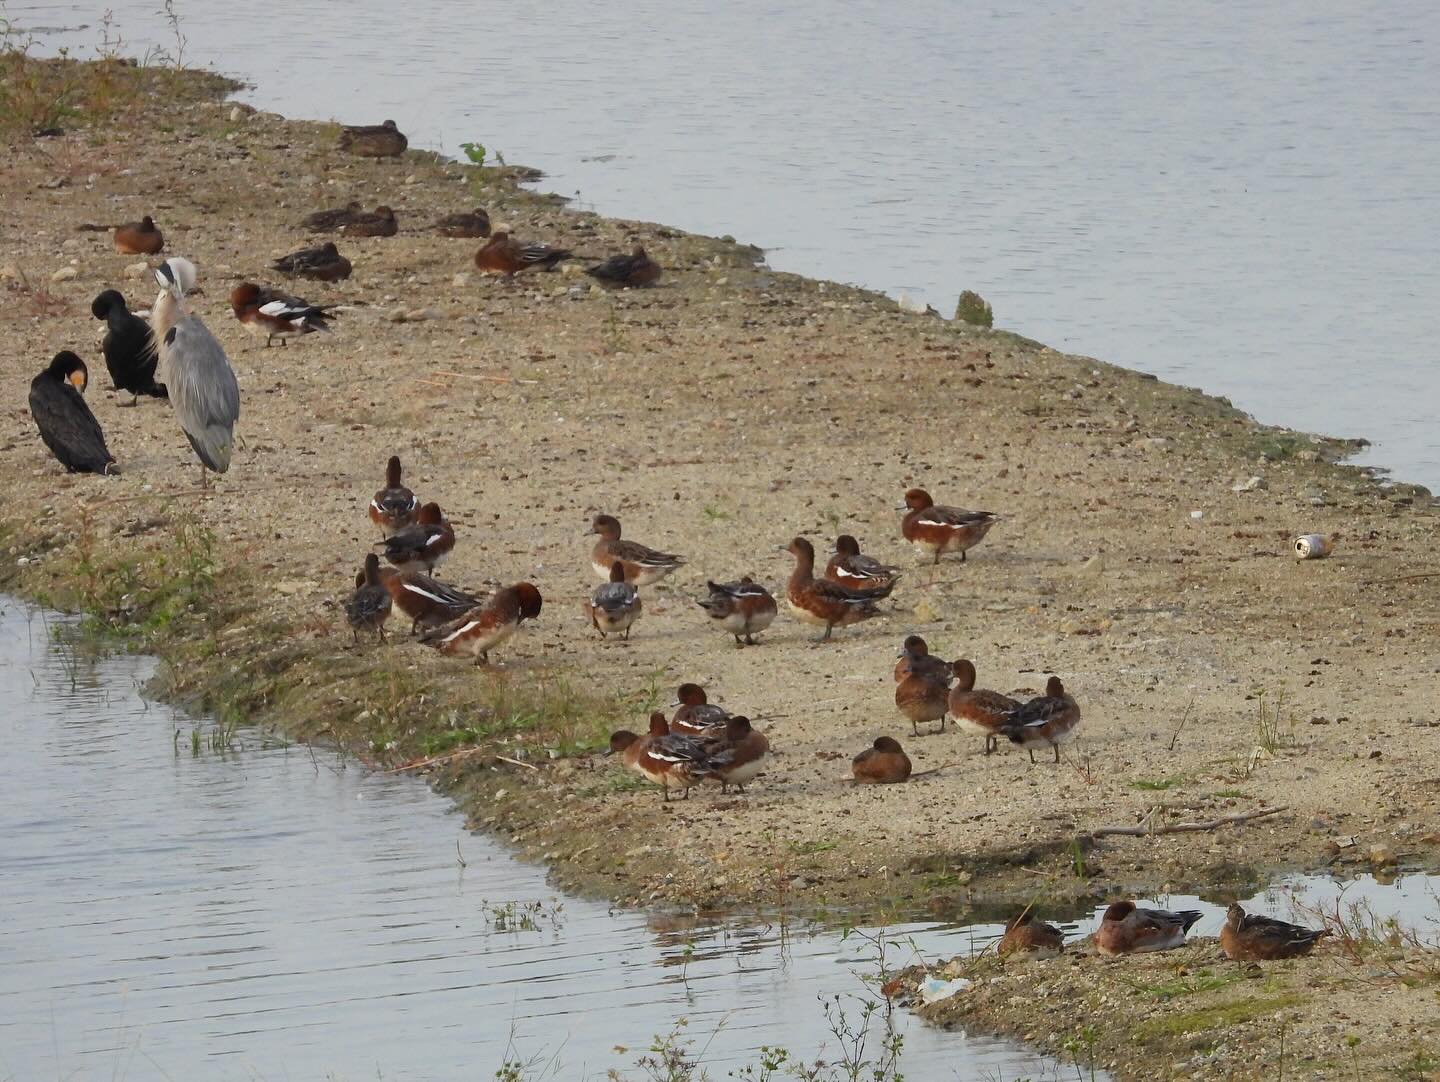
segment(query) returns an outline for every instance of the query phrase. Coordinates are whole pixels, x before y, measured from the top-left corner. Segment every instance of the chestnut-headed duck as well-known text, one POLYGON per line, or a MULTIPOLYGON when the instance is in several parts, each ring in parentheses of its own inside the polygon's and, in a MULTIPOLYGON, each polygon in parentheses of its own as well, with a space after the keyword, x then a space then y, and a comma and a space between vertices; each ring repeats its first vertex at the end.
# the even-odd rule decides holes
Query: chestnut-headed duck
POLYGON ((696 683, 686 682, 678 687, 676 700, 670 705, 676 709, 670 720, 671 731, 710 739, 720 735, 731 716, 729 711, 715 704, 709 704, 705 689, 696 683))
POLYGON ((83 393, 88 385, 88 368, 80 357, 71 351, 60 351, 43 370, 32 379, 28 399, 30 414, 38 429, 43 443, 69 473, 115 474, 119 472, 114 456, 109 452, 101 426, 84 400, 83 393))
POLYGON ((432 628, 455 621, 477 607, 484 607, 485 598, 435 580, 417 571, 398 571, 393 568, 381 568, 382 581, 389 592, 395 607, 412 619, 412 635, 422 627, 432 628))
POLYGON ((316 233, 335 232, 356 218, 365 214, 358 201, 351 201, 345 207, 325 209, 308 215, 300 224, 306 231, 316 233))
POLYGON ((618 254, 597 265, 588 268, 585 273, 607 285, 629 288, 649 286, 661 278, 662 270, 659 264, 649 258, 642 246, 636 245, 629 255, 618 254))
POLYGON ((936 565, 945 552, 959 551, 963 562, 968 549, 979 543, 998 519, 998 515, 985 511, 976 511, 937 505, 925 490, 913 488, 906 492, 904 504, 908 511, 902 521, 902 535, 921 551, 932 555, 936 565))
POLYGON ((1010 713, 999 731, 1012 742, 1025 747, 1033 764, 1035 746, 1051 746, 1054 750, 1054 762, 1060 762, 1059 746, 1072 739, 1081 719, 1079 705, 1066 691, 1059 677, 1051 676, 1047 682, 1045 695, 1029 700, 1010 713))
POLYGON ((912 771, 911 763, 898 741, 888 736, 882 736, 875 739, 872 746, 852 759, 852 774, 857 784, 893 784, 907 781, 912 771))
POLYGON ((1239 961, 1264 961, 1285 959, 1308 955, 1313 949, 1318 940, 1329 933, 1328 929, 1311 929, 1275 918, 1248 914, 1238 903, 1228 906, 1227 918, 1220 935, 1221 948, 1229 959, 1239 961))
POLYGON ((767 589, 747 576, 734 583, 707 582, 709 596, 698 603, 718 626, 734 636, 737 646, 755 645, 754 635, 768 628, 777 615, 777 602, 767 589))
POLYGON ((356 214, 339 229, 340 235, 347 237, 393 237, 399 231, 395 212, 389 206, 379 205, 372 212, 356 214))
POLYGON ((370 520, 378 527, 384 539, 415 522, 419 506, 418 499, 411 490, 402 483, 402 466, 398 456, 391 456, 387 463, 385 487, 376 492, 367 509, 370 520))
POLYGON ((230 292, 230 301, 233 313, 249 333, 265 337, 265 347, 269 347, 272 339, 279 338, 286 346, 288 337, 319 332, 330 332, 329 313, 334 306, 313 305, 306 301, 251 282, 243 282, 230 292))
POLYGON ((548 270, 553 269, 558 263, 571 257, 572 251, 541 244, 524 244, 516 240, 506 231, 494 232, 487 244, 478 250, 474 258, 475 266, 483 272, 501 274, 509 278, 522 271, 537 268, 548 270))
POLYGON ((910 634, 903 641, 901 651, 896 655, 898 659, 893 672, 895 682, 899 683, 912 674, 928 675, 948 682, 952 674, 951 664, 930 653, 927 641, 917 634, 910 634))
POLYGON ((362 579, 346 602, 345 611, 356 642, 360 628, 372 628, 381 640, 385 639, 384 623, 389 618, 392 608, 392 597, 381 580, 379 560, 374 553, 366 555, 362 579))
POLYGON ((593 546, 591 561, 593 569, 603 579, 609 582, 613 564, 618 561, 624 567, 625 581, 636 586, 645 586, 654 584, 684 564, 684 557, 657 551, 635 541, 621 539, 621 524, 615 517, 605 514, 595 516, 589 533, 600 535, 601 540, 593 546))
POLYGON ((919 670, 913 671, 896 685, 894 698, 897 709, 912 722, 912 735, 918 736, 920 723, 940 722, 939 733, 944 731, 951 673, 947 664, 941 671, 919 670))
POLYGON ((157 346, 148 323, 131 312, 122 293, 108 288, 96 296, 92 303, 92 315, 107 324, 102 350, 113 385, 117 391, 127 391, 133 395, 130 406, 136 405, 139 394, 166 399, 169 394, 164 384, 154 381, 159 358, 157 346))
POLYGON ((763 734, 753 728, 749 719, 742 715, 735 715, 726 720, 723 735, 707 744, 713 778, 721 783, 722 793, 726 793, 731 785, 736 786, 742 794, 744 787, 762 771, 765 759, 769 752, 769 742, 763 734))
POLYGON ((957 683, 949 692, 948 711, 960 728, 985 737, 985 755, 993 754, 998 745, 998 738, 1015 713, 1025 704, 995 691, 974 689, 977 676, 974 664, 967 659, 959 659, 952 664, 957 683))
POLYGON ((491 222, 488 213, 482 208, 477 207, 472 211, 455 213, 444 217, 435 222, 432 228, 444 236, 457 239, 486 238, 491 235, 491 222))
POLYGON ((663 800, 668 802, 671 788, 682 790, 687 800, 691 789, 713 773, 708 754, 703 743, 693 737, 669 733, 663 713, 651 714, 649 732, 643 737, 627 730, 612 733, 610 740, 610 754, 620 754, 625 767, 661 787, 663 800))
POLYGON ((319 246, 298 250, 271 262, 272 269, 291 276, 305 277, 322 281, 331 282, 348 278, 352 272, 352 263, 339 252, 337 247, 332 241, 319 246))
POLYGON ((899 578, 898 569, 881 563, 868 556, 861 554, 858 542, 852 535, 841 535, 836 538, 834 552, 827 564, 823 577, 829 580, 849 587, 864 588, 891 585, 899 578))
POLYGON ((496 592, 488 602, 471 610, 457 619, 422 633, 419 639, 446 654, 454 655, 473 654, 477 666, 488 663, 489 652, 512 636, 525 620, 538 618, 542 609, 542 596, 532 583, 520 582, 496 592))
POLYGON ((400 156, 408 146, 408 139, 398 128, 394 120, 386 119, 380 125, 343 126, 339 139, 339 149, 355 155, 380 158, 400 156))
POLYGON ((118 253, 130 255, 156 255, 163 249, 164 241, 163 234, 156 226, 151 216, 146 214, 140 221, 120 225, 115 228, 113 236, 114 248, 118 253))
POLYGON ((1099 953, 1114 956, 1130 953, 1161 951, 1184 946, 1187 931, 1204 916, 1202 912, 1193 910, 1175 912, 1137 907, 1132 900, 1114 902, 1106 909, 1099 927, 1092 937, 1099 953))
POLYGON ((826 629, 817 642, 830 641, 833 627, 853 625, 881 614, 875 603, 891 594, 891 586, 856 589, 814 577, 814 546, 804 537, 794 537, 787 549, 795 558, 796 564, 787 585, 786 598, 791 611, 801 620, 826 629))
POLYGON ((617 559, 611 566, 609 582, 596 587, 589 608, 593 627, 605 638, 611 632, 623 632, 627 641, 632 626, 642 613, 642 602, 636 586, 626 581, 626 569, 617 559))
POLYGON ((997 947, 997 954, 1004 955, 1020 952, 1026 953, 1038 958, 1053 957, 1063 952, 1064 936, 1060 929, 1053 925, 1037 919, 1032 908, 1028 907, 1006 924, 1006 930, 997 947))
POLYGON ((448 557, 455 545, 455 532, 444 516, 438 504, 431 502, 420 506, 415 522, 391 534, 374 547, 384 547, 384 556, 389 563, 402 570, 422 570, 427 573, 432 572, 448 557))

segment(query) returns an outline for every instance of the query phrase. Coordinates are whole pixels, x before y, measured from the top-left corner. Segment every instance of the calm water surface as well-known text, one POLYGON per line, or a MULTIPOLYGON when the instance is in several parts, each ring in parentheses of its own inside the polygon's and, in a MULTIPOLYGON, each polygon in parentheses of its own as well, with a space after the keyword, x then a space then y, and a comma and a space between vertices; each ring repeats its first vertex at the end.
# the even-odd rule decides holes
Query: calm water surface
MULTIPOLYGON (((1000 324, 1051 344, 1224 393, 1265 421, 1375 441, 1365 460, 1391 466, 1399 477, 1440 488, 1439 368, 1433 322, 1440 305, 1440 6, 1426 0, 1285 0, 1260 6, 1193 0, 1124 4, 847 0, 789 7, 746 0, 642 0, 622 6, 555 0, 544 7, 435 0, 398 7, 373 0, 291 2, 278 29, 269 12, 217 0, 180 0, 188 57, 256 83, 247 100, 292 115, 369 122, 393 116, 416 144, 453 152, 472 139, 549 173, 546 185, 603 212, 733 235, 766 248, 775 267, 923 298, 948 315, 961 288, 977 289, 993 302, 1000 324)), ((77 28, 44 37, 88 55, 106 6, 133 52, 175 44, 151 0, 16 0, 8 10, 28 27, 77 28)))

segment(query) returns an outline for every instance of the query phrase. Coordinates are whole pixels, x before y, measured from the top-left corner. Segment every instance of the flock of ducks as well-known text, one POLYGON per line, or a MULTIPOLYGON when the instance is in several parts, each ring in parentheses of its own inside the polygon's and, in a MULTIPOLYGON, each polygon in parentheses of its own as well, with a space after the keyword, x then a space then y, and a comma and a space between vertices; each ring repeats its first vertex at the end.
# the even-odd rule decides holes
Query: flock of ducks
MULTIPOLYGON (((393 456, 367 512, 382 538, 364 560, 344 609, 356 638, 366 628, 385 639, 385 624, 396 610, 408 618, 419 641, 447 655, 472 656, 477 665, 543 610, 537 586, 519 581, 484 598, 433 577, 455 547, 455 533, 436 502, 421 503, 403 481, 401 462, 393 456)), ((159 293, 146 321, 112 288, 98 294, 91 313, 107 327, 101 350, 116 391, 168 401, 205 474, 228 471, 240 407, 239 386, 223 348, 187 300, 197 291, 197 270, 188 260, 173 256, 154 269, 159 293)), ((907 636, 894 669, 896 707, 918 736, 920 725, 947 721, 984 738, 986 755, 996 751, 1001 736, 1033 753, 1037 746, 1059 750, 1080 725, 1080 708, 1058 677, 1050 676, 1044 694, 1024 702, 976 686, 976 670, 968 658, 947 662, 931 655, 922 637, 907 636)), ((770 742, 747 718, 708 702, 704 688, 689 682, 679 687, 672 716, 654 712, 645 735, 623 730, 612 734, 608 748, 626 768, 659 787, 664 801, 704 784, 743 791, 763 770, 770 742)), ((824 630, 816 643, 830 642, 834 631, 876 617, 900 578, 900 570, 864 554, 854 536, 841 534, 818 577, 814 544, 798 535, 785 548, 796 561, 783 596, 793 616, 824 630)), ((63 350, 32 380, 28 405, 43 442, 68 472, 117 473, 101 427, 83 398, 90 375, 83 359, 63 350)), ((602 581, 587 604, 592 626, 602 636, 629 636, 644 610, 640 590, 659 582, 686 562, 622 536, 620 520, 604 513, 593 518, 590 565, 602 581)), ((900 534, 935 565, 949 552, 963 560, 1000 519, 993 513, 939 505, 921 488, 905 492, 900 534)), ((479 209, 438 219, 431 228, 450 238, 488 238, 472 260, 479 270, 512 279, 525 271, 548 270, 575 256, 569 249, 519 241, 479 209)), ((243 281, 228 294, 232 313, 246 329, 270 342, 329 330, 337 306, 318 305, 257 282, 243 281)), ((1100 952, 1112 955, 1177 948, 1201 913, 1146 909, 1122 900, 1109 906, 1093 939, 1100 952)), ((778 616, 777 600, 764 586, 745 576, 733 582, 707 581, 708 595, 697 602, 710 621, 742 647, 754 645, 778 616)), ((1220 940, 1228 956, 1244 961, 1305 955, 1325 933, 1251 914, 1232 904, 1220 940)), ((353 203, 313 213, 301 222, 306 231, 352 237, 391 237, 399 231, 395 213, 383 204, 368 212, 353 203)), ((882 735, 852 761, 853 781, 864 784, 898 784, 912 777, 911 763, 897 739, 882 735)), ((329 282, 349 277, 354 267, 332 241, 288 254, 270 264, 277 273, 329 282)), ((587 273, 605 285, 640 288, 657 282, 663 270, 639 247, 588 268, 587 273)), ((409 143, 392 120, 342 129, 340 150, 379 159, 401 155, 409 143)), ((1064 935, 1027 909, 1007 925, 1000 952, 1059 953, 1064 935)), ((149 216, 114 227, 113 246, 123 254, 156 255, 164 249, 164 235, 149 216)))

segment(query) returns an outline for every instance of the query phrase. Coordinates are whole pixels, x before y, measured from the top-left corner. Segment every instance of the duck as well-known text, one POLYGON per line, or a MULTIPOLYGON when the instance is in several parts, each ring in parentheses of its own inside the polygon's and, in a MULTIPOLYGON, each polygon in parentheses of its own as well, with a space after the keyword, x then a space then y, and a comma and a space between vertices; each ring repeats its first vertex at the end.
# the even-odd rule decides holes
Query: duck
POLYGON ((613 564, 618 561, 622 564, 625 575, 624 581, 637 586, 646 586, 656 583, 684 564, 684 557, 658 551, 637 542, 621 539, 621 525, 618 519, 608 514, 601 514, 594 517, 590 532, 601 537, 592 550, 591 563, 593 568, 602 579, 610 581, 613 564))
POLYGON ((495 593, 486 604, 475 607, 459 618, 423 632, 419 640, 443 653, 452 655, 473 654, 476 666, 488 663, 489 652, 513 636, 524 621, 539 618, 544 600, 539 590, 529 582, 518 582, 495 593))
POLYGON ((59 351, 43 371, 32 378, 28 400, 30 413, 47 448, 69 473, 93 473, 103 475, 119 473, 114 456, 109 452, 103 431, 84 399, 83 393, 88 384, 88 368, 80 357, 71 351, 59 351))
POLYGON ((734 785, 743 795, 745 786, 761 773, 770 749, 768 739, 752 726, 750 719, 742 715, 733 715, 726 722, 722 736, 707 745, 711 778, 721 784, 723 794, 728 793, 729 787, 734 785))
POLYGON ((993 513, 936 505, 927 491, 917 488, 906 491, 904 505, 909 510, 902 520, 902 535, 921 551, 932 555, 936 565, 945 552, 958 551, 963 562, 966 558, 966 552, 981 541, 999 518, 993 513))
POLYGON ((392 237, 399 231, 395 212, 388 206, 381 205, 376 207, 372 213, 355 213, 339 230, 341 235, 347 237, 392 237))
POLYGON ((379 528, 382 538, 387 538, 415 522, 419 506, 418 500, 414 493, 402 483, 402 467, 399 457, 392 455, 387 462, 385 487, 376 492, 367 509, 370 520, 379 528))
POLYGON ((894 696, 897 709, 912 722, 912 735, 918 736, 920 723, 940 722, 939 733, 944 731, 948 700, 951 671, 948 665, 941 670, 914 670, 896 685, 894 696))
POLYGON ((612 563, 609 581, 595 588, 589 607, 592 624, 604 639, 611 632, 622 632, 628 642, 632 626, 642 613, 642 601, 636 586, 626 581, 625 566, 618 560, 612 563))
POLYGON ((339 148, 354 155, 379 158, 400 156, 408 146, 408 139, 398 128, 394 120, 386 119, 380 125, 344 126, 339 137, 339 148))
POLYGON ((704 687, 692 682, 686 682, 678 687, 676 700, 670 704, 675 711, 670 720, 671 731, 706 738, 713 738, 719 735, 732 715, 725 708, 709 703, 704 687))
POLYGON ((852 625, 881 614, 875 603, 891 594, 892 586, 857 589, 814 577, 814 548, 806 538, 794 537, 787 549, 797 561, 787 585, 786 598, 791 611, 801 620, 826 629, 816 642, 829 642, 834 627, 852 625))
POLYGON ((301 227, 309 232, 322 233, 336 231, 365 213, 358 201, 351 201, 345 207, 320 210, 309 215, 301 222, 301 227))
POLYGON ((135 406, 140 395, 158 398, 168 398, 166 386, 154 380, 158 364, 158 350, 148 322, 130 312, 123 294, 108 288, 94 298, 91 308, 93 317, 107 324, 102 351, 115 390, 131 392, 132 400, 128 405, 135 406))
POLYGON ((1017 700, 994 691, 974 689, 977 676, 974 663, 967 659, 958 659, 952 664, 956 683, 949 693, 948 710, 960 729, 985 737, 985 754, 990 755, 997 749, 999 737, 1016 712, 1024 705, 1017 700))
POLYGON ((1058 676, 1051 676, 1047 681, 1045 694, 1027 701, 1007 717, 999 731, 1012 742, 1026 748, 1033 764, 1035 745, 1046 745, 1054 748, 1054 762, 1060 762, 1059 746, 1071 740, 1080 722, 1080 710, 1077 703, 1066 691, 1063 683, 1058 676))
POLYGON ((1133 901, 1126 900, 1113 903, 1106 909, 1099 927, 1093 935, 1094 944, 1100 953, 1111 956, 1133 953, 1161 951, 1182 947, 1186 941, 1186 932, 1203 917, 1202 911, 1190 910, 1175 912, 1137 907, 1133 901))
POLYGON ((651 713, 649 733, 642 737, 628 730, 621 730, 611 734, 609 745, 609 754, 620 754, 625 767, 661 787, 663 802, 669 802, 671 788, 683 790, 684 798, 688 799, 690 790, 711 774, 713 770, 704 744, 693 737, 669 733, 663 713, 651 713))
POLYGON ((384 626, 392 612, 392 596, 381 579, 378 556, 371 552, 366 557, 360 581, 346 603, 345 608, 347 618, 357 643, 360 628, 369 628, 376 631, 378 639, 382 640, 386 638, 384 626))
POLYGON ((502 230, 494 233, 486 245, 479 249, 474 258, 475 266, 483 272, 501 274, 510 279, 522 271, 537 268, 549 270, 572 256, 572 251, 541 244, 523 244, 513 238, 509 232, 502 230))
POLYGON ((1247 914, 1242 906, 1236 903, 1228 907, 1226 920, 1220 932, 1221 947, 1228 959, 1239 961, 1264 961, 1286 959, 1309 955, 1320 938, 1330 934, 1328 929, 1311 929, 1271 917, 1247 914))
POLYGON ((272 262, 271 268, 284 274, 329 282, 350 278, 353 268, 350 260, 340 254, 336 245, 332 241, 319 246, 298 250, 272 262))
POLYGON ((302 299, 250 282, 243 282, 230 291, 230 301, 233 314, 251 334, 265 336, 265 348, 269 347, 272 339, 279 338, 283 345, 288 345, 288 337, 332 330, 328 322, 333 305, 313 305, 302 299))
POLYGON ((997 946, 997 953, 1002 956, 1014 953, 1025 953, 1038 958, 1055 957, 1064 951, 1064 935, 1055 925, 1036 919, 1033 908, 1028 906, 1007 924, 1005 932, 997 946))
POLYGON ((455 545, 455 534, 437 503, 429 502, 420 507, 415 522, 392 533, 382 541, 376 543, 376 547, 383 547, 386 560, 399 569, 432 572, 448 557, 455 545))
POLYGON ((911 763, 898 741, 888 736, 882 736, 875 739, 871 747, 858 755, 852 761, 852 774, 857 784, 893 784, 907 781, 912 771, 911 763))
POLYGON ((952 675, 951 664, 936 656, 930 654, 927 641, 919 634, 909 634, 903 641, 893 672, 895 682, 899 683, 914 674, 921 674, 948 681, 952 675))
POLYGON ((882 564, 870 557, 861 554, 857 539, 851 535, 841 535, 836 538, 834 551, 826 566, 823 577, 845 586, 863 588, 891 585, 900 577, 898 568, 882 564))
POLYGON ((114 249, 120 254, 135 255, 154 255, 162 251, 164 244, 163 234, 158 228, 150 215, 145 215, 140 221, 122 224, 115 227, 113 238, 114 249))
POLYGON ((767 629, 777 616, 777 605, 774 598, 766 588, 744 575, 739 581, 730 583, 707 581, 708 597, 697 602, 707 613, 712 621, 735 638, 737 647, 757 644, 753 636, 767 629))
POLYGON ((478 238, 488 238, 491 234, 491 222, 488 213, 482 208, 477 207, 472 211, 455 213, 444 217, 435 222, 432 228, 444 236, 457 239, 478 238))
POLYGON ((585 273, 607 285, 628 288, 649 287, 662 276, 662 267, 649 257, 642 246, 636 245, 629 255, 618 254, 597 265, 587 268, 585 273))
POLYGON ((455 621, 476 607, 485 605, 485 598, 439 581, 417 571, 402 571, 389 567, 381 568, 381 580, 390 594, 394 607, 412 619, 411 634, 417 634, 421 628, 433 628, 455 621))

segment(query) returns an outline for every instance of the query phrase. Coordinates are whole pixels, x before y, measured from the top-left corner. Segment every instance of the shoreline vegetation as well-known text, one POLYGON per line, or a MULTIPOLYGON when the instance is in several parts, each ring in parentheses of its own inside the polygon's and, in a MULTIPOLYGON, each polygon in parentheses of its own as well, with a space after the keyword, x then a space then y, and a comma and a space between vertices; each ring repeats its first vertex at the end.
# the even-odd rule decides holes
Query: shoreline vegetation
MULTIPOLYGON (((376 769, 421 772, 523 859, 545 862, 560 887, 626 904, 843 913, 854 923, 904 915, 1004 917, 1033 902, 1043 915, 1125 895, 1243 896, 1288 870, 1384 873, 1440 867, 1440 676, 1430 494, 1339 462, 1353 445, 1258 424, 1222 399, 983 327, 916 314, 873 292, 771 271, 755 247, 582 212, 518 186, 530 174, 409 151, 397 162, 339 157, 336 124, 291 120, 224 100, 237 83, 173 66, 35 59, 14 48, 0 54, 0 181, 11 209, 0 275, 6 385, 19 388, 61 348, 91 360, 90 403, 124 472, 109 479, 63 475, 18 407, 0 425, 12 493, 0 513, 0 589, 74 613, 104 642, 159 655, 157 696, 352 755, 376 769), (244 398, 234 469, 207 492, 194 488, 193 461, 166 407, 106 393, 89 299, 112 285, 142 308, 155 294, 147 268, 79 225, 133 220, 149 212, 211 290, 198 306, 234 362, 244 398), (546 594, 544 616, 482 671, 405 642, 354 645, 340 606, 374 537, 363 510, 395 452, 420 498, 441 501, 459 538, 446 578, 474 589, 533 578, 546 594), (707 578, 784 584, 791 561, 774 550, 799 533, 824 546, 845 532, 905 573, 885 613, 821 647, 785 612, 755 647, 736 648, 695 605, 707 578), (1031 695, 1057 672, 1084 710, 1079 736, 1055 765, 954 732, 914 738, 893 704, 893 656, 910 631, 944 656, 974 658, 982 686, 1031 695), (639 727, 689 679, 766 731, 777 754, 743 797, 701 792, 669 805, 601 755, 610 730, 639 727), (298 290, 312 302, 342 305, 334 335, 268 350, 245 337, 222 298, 244 276, 271 282, 269 260, 306 243, 301 217, 352 200, 395 207, 399 236, 343 241, 354 278, 298 290), (479 204, 521 236, 601 258, 639 243, 667 269, 656 289, 608 293, 571 270, 496 283, 473 274, 474 243, 438 237, 425 223, 479 204), (616 513, 634 537, 687 557, 687 567, 651 591, 630 640, 599 640, 582 609, 594 584, 584 530, 595 513, 616 513), (915 564, 891 510, 911 485, 1003 517, 966 563, 915 564), (881 732, 899 736, 923 777, 903 786, 850 787, 848 760, 881 732), (1330 559, 1295 562, 1290 540, 1308 532, 1336 538, 1330 559), (1263 817, 1182 834, 1165 828, 1255 813, 1263 817)), ((955 998, 944 1021, 1021 1035, 1125 1078, 1271 1078, 1298 1031, 1310 1046, 1285 1064, 1285 1077, 1435 1077, 1440 1003, 1432 954, 1381 942, 1352 966, 1328 947, 1242 983, 1210 945, 1146 959, 1140 969, 1073 956, 1016 967, 981 960, 984 994, 955 998), (1165 998, 1135 983, 1203 983, 1165 998), (1221 1075, 1214 1047, 1246 1048, 1221 1075)))

